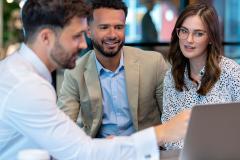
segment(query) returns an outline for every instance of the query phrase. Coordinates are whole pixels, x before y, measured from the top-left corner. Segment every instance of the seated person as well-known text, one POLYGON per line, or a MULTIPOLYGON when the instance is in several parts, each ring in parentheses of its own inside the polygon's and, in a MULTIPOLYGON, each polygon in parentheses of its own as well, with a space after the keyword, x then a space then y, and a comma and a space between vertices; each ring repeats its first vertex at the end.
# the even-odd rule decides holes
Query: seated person
POLYGON ((99 160, 152 159, 159 159, 159 151, 157 145, 161 145, 165 142, 170 142, 178 140, 185 135, 190 112, 186 111, 173 118, 170 122, 152 127, 125 137, 115 137, 111 139, 93 139, 85 134, 75 123, 56 106, 56 94, 51 82, 51 72, 60 68, 66 68, 70 69, 75 67, 75 61, 78 53, 87 47, 84 35, 87 29, 87 17, 89 13, 89 7, 85 4, 83 0, 69 0, 65 1, 53 0, 27 0, 22 9, 22 19, 25 33, 24 38, 25 43, 22 43, 20 49, 4 59, 0 61, 0 128, 0 160, 16 160, 19 152, 26 149, 45 149, 54 159, 63 160, 99 160))
MULTIPOLYGON (((240 101, 240 66, 234 61, 223 56, 222 53, 218 16, 214 8, 208 4, 200 3, 197 3, 190 5, 182 12, 177 21, 172 34, 168 59, 172 66, 166 74, 164 81, 163 111, 162 120, 164 122, 168 121, 177 114, 186 109, 192 108, 195 104, 218 103, 233 102, 240 101)), ((182 148, 183 144, 181 140, 180 142, 166 144, 167 149, 171 149, 182 148)))
POLYGON ((89 27, 88 35, 92 42, 94 50, 90 51, 80 58, 75 69, 66 71, 64 77, 63 85, 60 91, 58 102, 58 106, 68 115, 83 128, 86 133, 92 137, 106 137, 114 135, 130 135, 136 131, 161 123, 162 93, 163 79, 167 69, 167 65, 160 53, 149 51, 145 51, 136 48, 124 46, 125 33, 125 25, 127 13, 127 8, 123 1, 117 0, 94 0, 92 3, 93 13, 88 19, 89 27))

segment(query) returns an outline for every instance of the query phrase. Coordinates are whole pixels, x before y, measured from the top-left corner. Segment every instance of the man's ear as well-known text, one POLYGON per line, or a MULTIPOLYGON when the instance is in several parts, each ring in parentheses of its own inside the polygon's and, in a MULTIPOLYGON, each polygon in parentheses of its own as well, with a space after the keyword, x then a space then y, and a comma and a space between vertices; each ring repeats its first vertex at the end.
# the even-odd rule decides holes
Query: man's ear
POLYGON ((44 28, 46 29, 43 29, 39 32, 38 37, 41 42, 42 43, 46 45, 52 45, 54 43, 55 35, 54 31, 50 30, 52 29, 44 28))
POLYGON ((88 25, 86 34, 88 38, 92 39, 91 38, 91 34, 90 25, 88 25))

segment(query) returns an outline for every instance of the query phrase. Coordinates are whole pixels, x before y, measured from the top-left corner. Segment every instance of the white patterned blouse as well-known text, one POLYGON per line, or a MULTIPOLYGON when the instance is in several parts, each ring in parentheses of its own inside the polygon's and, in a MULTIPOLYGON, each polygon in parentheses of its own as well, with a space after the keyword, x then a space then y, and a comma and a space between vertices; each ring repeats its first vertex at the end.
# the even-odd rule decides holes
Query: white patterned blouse
MULTIPOLYGON (((204 96, 200 95, 196 92, 198 88, 197 84, 190 80, 188 76, 187 70, 185 70, 184 81, 188 90, 184 89, 181 93, 175 89, 174 81, 173 77, 171 73, 171 67, 167 72, 165 76, 164 82, 163 99, 163 108, 162 121, 163 123, 169 120, 177 114, 186 109, 192 108, 196 104, 207 104, 220 103, 235 102, 240 101, 240 66, 234 61, 226 57, 222 57, 220 64, 221 72, 220 78, 215 84, 211 90, 204 96)), ((179 142, 165 144, 166 149, 170 150, 173 149, 178 149, 183 147, 183 141, 177 141, 179 142)))

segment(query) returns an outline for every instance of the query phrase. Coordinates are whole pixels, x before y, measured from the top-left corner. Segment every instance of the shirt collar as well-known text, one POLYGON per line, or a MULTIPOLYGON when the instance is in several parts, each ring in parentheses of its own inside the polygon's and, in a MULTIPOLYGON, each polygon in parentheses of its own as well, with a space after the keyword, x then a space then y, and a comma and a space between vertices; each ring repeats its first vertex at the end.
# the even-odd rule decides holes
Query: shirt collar
MULTIPOLYGON (((95 52, 94 52, 96 65, 97 69, 98 75, 102 75, 100 74, 105 71, 106 72, 111 72, 111 71, 103 67, 99 61, 97 60, 95 52)), ((121 56, 119 65, 115 72, 116 73, 117 73, 122 69, 124 69, 124 60, 123 51, 121 51, 121 56)))
POLYGON ((19 54, 23 56, 33 67, 38 74, 45 79, 51 83, 52 83, 52 79, 50 71, 48 70, 46 66, 40 59, 28 46, 23 43, 22 43, 20 48, 19 50, 19 54))

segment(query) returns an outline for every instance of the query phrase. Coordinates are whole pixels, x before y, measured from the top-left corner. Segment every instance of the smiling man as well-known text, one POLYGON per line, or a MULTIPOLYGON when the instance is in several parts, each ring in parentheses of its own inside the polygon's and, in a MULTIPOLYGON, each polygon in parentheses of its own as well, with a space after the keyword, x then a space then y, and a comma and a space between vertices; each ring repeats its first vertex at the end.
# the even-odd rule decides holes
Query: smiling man
POLYGON ((184 113, 177 116, 171 121, 163 125, 159 125, 139 132, 127 137, 118 137, 111 139, 93 139, 88 136, 56 106, 56 96, 55 91, 51 83, 51 76, 50 72, 58 68, 67 68, 71 69, 75 66, 75 62, 78 51, 87 47, 84 35, 87 29, 87 20, 86 18, 89 13, 88 6, 81 0, 27 0, 22 9, 22 17, 25 34, 25 41, 19 50, 0 62, 0 160, 16 160, 19 151, 30 148, 35 149, 39 148, 47 150, 52 157, 59 160, 111 160, 134 159, 142 160, 145 159, 159 159, 159 153, 157 145, 161 145, 165 142, 176 140, 184 136, 186 130, 189 113, 184 113))
POLYGON ((111 136, 130 135, 135 132, 160 123, 162 103, 162 89, 163 79, 167 66, 161 54, 153 51, 145 51, 136 48, 124 46, 126 21, 127 13, 127 8, 124 2, 120 0, 92 0, 92 7, 93 11, 88 19, 89 27, 88 36, 92 41, 94 50, 89 51, 86 55, 80 58, 79 62, 75 69, 66 71, 62 88, 60 91, 58 102, 59 107, 83 128, 88 135, 99 138, 111 136))

